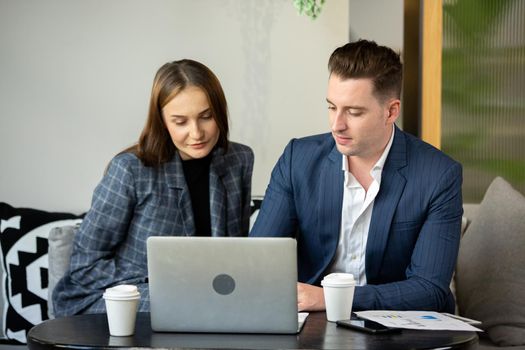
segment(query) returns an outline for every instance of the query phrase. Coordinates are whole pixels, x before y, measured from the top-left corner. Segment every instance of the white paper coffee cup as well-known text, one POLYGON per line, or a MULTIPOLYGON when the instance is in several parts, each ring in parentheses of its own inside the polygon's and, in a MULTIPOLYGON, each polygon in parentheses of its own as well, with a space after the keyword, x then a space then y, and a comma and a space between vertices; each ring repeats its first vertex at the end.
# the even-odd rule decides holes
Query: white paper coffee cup
POLYGON ((140 294, 136 286, 130 285, 119 285, 108 289, 107 288, 103 296, 105 302, 110 334, 112 336, 129 336, 134 334, 137 309, 140 298, 140 294))
POLYGON ((355 285, 355 281, 352 274, 342 273, 333 273, 324 277, 324 279, 320 282, 323 287, 326 310, 327 320, 331 322, 335 322, 339 320, 349 319, 351 315, 355 285))

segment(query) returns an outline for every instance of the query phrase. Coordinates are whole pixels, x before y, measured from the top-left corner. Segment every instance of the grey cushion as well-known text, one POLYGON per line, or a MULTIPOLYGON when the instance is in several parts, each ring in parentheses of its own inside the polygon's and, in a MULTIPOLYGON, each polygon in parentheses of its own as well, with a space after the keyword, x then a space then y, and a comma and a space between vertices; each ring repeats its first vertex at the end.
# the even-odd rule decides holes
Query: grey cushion
POLYGON ((70 258, 72 250, 74 234, 79 225, 74 226, 70 225, 68 226, 56 227, 51 230, 48 237, 49 248, 48 249, 49 264, 48 269, 48 314, 49 318, 54 318, 54 313, 52 299, 52 293, 55 286, 65 273, 69 267, 70 258))
POLYGON ((463 227, 463 221, 462 224, 462 234, 463 234, 465 230, 471 222, 475 220, 480 204, 465 203, 463 206, 464 213, 463 214, 463 219, 467 221, 465 227, 463 227))
POLYGON ((491 340, 499 346, 525 345, 525 215, 525 197, 515 190, 503 179, 498 177, 490 185, 478 209, 477 215, 467 229, 461 241, 456 274, 456 285, 459 310, 460 314, 483 322, 482 328, 486 330, 491 340))

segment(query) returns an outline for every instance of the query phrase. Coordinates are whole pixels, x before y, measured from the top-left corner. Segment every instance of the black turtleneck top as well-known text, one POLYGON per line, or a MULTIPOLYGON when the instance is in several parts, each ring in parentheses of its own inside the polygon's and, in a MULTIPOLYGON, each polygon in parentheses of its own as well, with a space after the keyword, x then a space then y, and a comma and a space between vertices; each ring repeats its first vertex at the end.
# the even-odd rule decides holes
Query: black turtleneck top
POLYGON ((186 181, 190 194, 195 225, 195 236, 211 236, 210 196, 209 193, 209 178, 211 158, 211 153, 205 157, 198 159, 193 159, 182 161, 183 169, 186 181))

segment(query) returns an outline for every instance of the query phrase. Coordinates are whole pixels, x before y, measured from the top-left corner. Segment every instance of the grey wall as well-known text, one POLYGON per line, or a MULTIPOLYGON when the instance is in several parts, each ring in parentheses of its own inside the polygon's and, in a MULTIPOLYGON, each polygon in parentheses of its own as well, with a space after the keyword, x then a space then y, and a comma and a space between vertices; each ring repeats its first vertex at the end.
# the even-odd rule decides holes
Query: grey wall
POLYGON ((376 41, 378 44, 390 47, 397 52, 401 52, 403 45, 403 7, 404 0, 349 0, 349 39, 353 41, 361 38, 376 41))
POLYGON ((326 2, 321 16, 315 21, 299 16, 289 0, 262 1, 258 0, 84 0, 0 0, 0 200, 18 206, 78 212, 88 210, 92 192, 102 175, 105 166, 115 153, 136 141, 144 123, 152 79, 155 72, 165 62, 186 57, 200 60, 214 70, 222 82, 230 105, 231 139, 250 145, 256 153, 253 194, 263 194, 272 168, 289 138, 328 131, 325 94, 327 77, 326 63, 330 53, 348 40, 349 4, 348 0, 331 0, 326 2))

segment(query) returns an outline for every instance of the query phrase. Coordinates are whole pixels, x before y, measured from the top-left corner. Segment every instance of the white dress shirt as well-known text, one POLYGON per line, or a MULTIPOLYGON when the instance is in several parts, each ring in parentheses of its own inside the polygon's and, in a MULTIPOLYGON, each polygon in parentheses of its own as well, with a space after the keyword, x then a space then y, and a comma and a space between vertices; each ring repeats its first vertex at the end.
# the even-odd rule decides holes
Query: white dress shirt
POLYGON ((365 260, 366 246, 373 208, 374 201, 379 191, 383 167, 393 142, 394 134, 394 127, 392 127, 393 131, 390 139, 380 158, 372 168, 370 174, 373 180, 367 192, 348 169, 348 165, 347 156, 343 155, 343 168, 344 174, 342 216, 340 234, 336 255, 331 267, 330 272, 339 272, 352 273, 356 281, 356 285, 366 285, 365 260))

